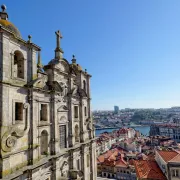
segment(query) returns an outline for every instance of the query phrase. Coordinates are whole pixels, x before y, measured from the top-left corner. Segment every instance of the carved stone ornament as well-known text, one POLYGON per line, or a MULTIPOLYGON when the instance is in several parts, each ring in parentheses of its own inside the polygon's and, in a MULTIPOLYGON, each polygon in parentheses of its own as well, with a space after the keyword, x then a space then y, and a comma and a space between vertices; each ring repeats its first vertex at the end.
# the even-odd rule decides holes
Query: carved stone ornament
POLYGON ((65 161, 64 161, 60 169, 61 173, 61 177, 68 177, 68 168, 69 170, 68 163, 65 161))
MULTIPOLYGON (((28 133, 29 129, 29 118, 27 118, 25 124, 25 125, 21 126, 23 125, 15 124, 11 126, 4 127, 5 132, 2 137, 1 146, 2 150, 5 152, 11 152, 13 148, 15 148, 17 141, 18 138, 22 137, 26 134, 28 133)), ((26 102, 24 105, 25 110, 27 107, 28 109, 28 105, 26 102)))
POLYGON ((57 111, 60 112, 68 111, 68 110, 67 106, 63 105, 59 107, 57 111))

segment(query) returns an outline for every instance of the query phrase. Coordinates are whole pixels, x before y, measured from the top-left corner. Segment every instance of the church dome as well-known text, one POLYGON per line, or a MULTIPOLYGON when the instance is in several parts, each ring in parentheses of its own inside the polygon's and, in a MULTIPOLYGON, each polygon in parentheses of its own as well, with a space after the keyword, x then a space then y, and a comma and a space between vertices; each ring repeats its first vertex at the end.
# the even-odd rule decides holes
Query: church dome
POLYGON ((18 29, 17 29, 15 25, 8 21, 3 19, 0 19, 0 24, 8 30, 9 30, 17 36, 17 37, 21 38, 21 35, 18 29))
POLYGON ((5 28, 10 31, 16 36, 20 38, 21 38, 21 35, 19 31, 16 27, 17 26, 15 26, 10 22, 8 20, 8 15, 6 11, 6 6, 4 5, 1 6, 2 11, 0 13, 0 24, 5 28))

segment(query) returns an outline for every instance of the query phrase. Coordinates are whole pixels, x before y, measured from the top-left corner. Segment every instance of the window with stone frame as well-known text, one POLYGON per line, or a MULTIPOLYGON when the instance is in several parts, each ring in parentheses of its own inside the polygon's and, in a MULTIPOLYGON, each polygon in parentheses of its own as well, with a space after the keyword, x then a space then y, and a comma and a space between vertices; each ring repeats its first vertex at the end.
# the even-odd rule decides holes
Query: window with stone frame
POLYGON ((66 148, 66 125, 61 125, 59 126, 60 140, 60 149, 62 149, 66 148))
POLYGON ((41 155, 48 155, 48 134, 46 130, 43 130, 41 133, 40 141, 41 155))
POLYGON ((90 157, 88 153, 87 155, 87 167, 91 166, 90 165, 90 157))
POLYGON ((40 115, 40 120, 43 121, 47 121, 48 117, 47 119, 47 104, 41 104, 40 115))
POLYGON ((24 59, 23 54, 19 51, 15 51, 14 54, 14 70, 13 68, 14 72, 14 77, 15 77, 19 78, 24 79, 24 73, 25 75, 24 70, 24 59))
POLYGON ((77 170, 80 170, 81 168, 80 163, 80 159, 78 159, 77 162, 77 170))
POLYGON ((78 106, 74 106, 74 118, 78 118, 79 116, 79 111, 78 113, 79 109, 78 106))
POLYGON ((84 115, 87 116, 87 107, 85 105, 84 110, 84 115))
POLYGON ((15 102, 15 120, 18 121, 22 121, 23 119, 23 103, 17 102, 15 102))
POLYGON ((86 82, 87 81, 83 80, 83 88, 86 93, 86 82))

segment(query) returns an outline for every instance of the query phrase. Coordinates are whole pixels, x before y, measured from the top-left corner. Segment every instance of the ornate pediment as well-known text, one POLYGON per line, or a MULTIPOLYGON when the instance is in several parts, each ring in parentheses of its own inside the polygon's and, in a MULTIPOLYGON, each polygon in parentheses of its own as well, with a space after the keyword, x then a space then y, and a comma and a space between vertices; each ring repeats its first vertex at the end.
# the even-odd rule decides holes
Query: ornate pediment
POLYGON ((68 110, 67 106, 63 105, 59 107, 57 111, 59 112, 63 112, 66 111, 64 112, 68 111, 68 110))
POLYGON ((82 97, 87 97, 87 94, 84 89, 80 89, 79 87, 78 92, 79 96, 82 97))
POLYGON ((50 81, 46 84, 48 84, 50 90, 59 92, 63 92, 63 90, 59 83, 56 81, 50 81))
POLYGON ((47 90, 48 89, 47 84, 48 77, 47 76, 43 76, 41 77, 40 77, 32 81, 27 85, 29 86, 39 88, 47 90))
POLYGON ((72 96, 83 97, 87 97, 87 93, 83 90, 85 89, 79 89, 81 88, 74 87, 69 94, 72 96))

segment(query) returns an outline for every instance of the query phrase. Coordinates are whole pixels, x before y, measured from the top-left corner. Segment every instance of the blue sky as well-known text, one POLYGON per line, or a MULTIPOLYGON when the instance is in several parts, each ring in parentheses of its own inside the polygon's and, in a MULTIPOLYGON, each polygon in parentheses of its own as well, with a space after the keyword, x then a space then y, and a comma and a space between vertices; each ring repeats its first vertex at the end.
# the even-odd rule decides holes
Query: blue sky
POLYGON ((113 105, 119 105, 120 108, 157 108, 162 107, 180 106, 180 9, 179 11, 180 4, 179 0, 118 0, 53 0, 41 0, 19 1, 5 0, 1 2, 6 4, 9 15, 9 20, 17 26, 25 40, 30 33, 32 36, 32 41, 42 48, 42 58, 44 64, 48 63, 54 56, 55 42, 55 36, 54 32, 59 29, 62 33, 63 37, 61 44, 64 51, 64 57, 70 61, 73 54, 76 54, 77 62, 87 69, 92 76, 91 86, 92 96, 92 106, 94 110, 101 109, 113 109, 113 105))

